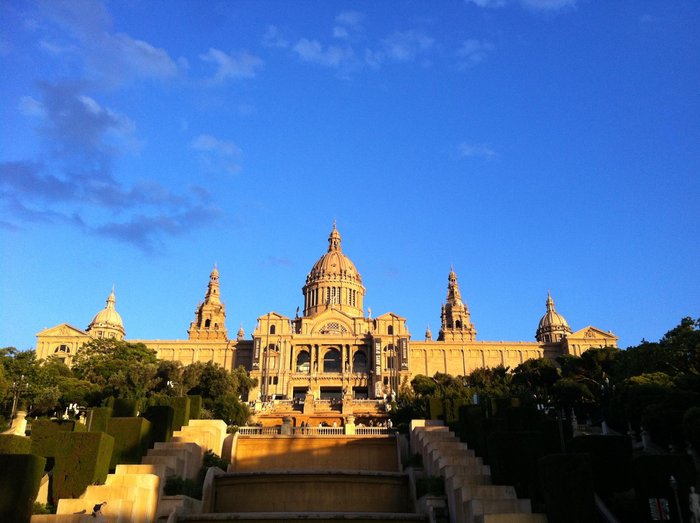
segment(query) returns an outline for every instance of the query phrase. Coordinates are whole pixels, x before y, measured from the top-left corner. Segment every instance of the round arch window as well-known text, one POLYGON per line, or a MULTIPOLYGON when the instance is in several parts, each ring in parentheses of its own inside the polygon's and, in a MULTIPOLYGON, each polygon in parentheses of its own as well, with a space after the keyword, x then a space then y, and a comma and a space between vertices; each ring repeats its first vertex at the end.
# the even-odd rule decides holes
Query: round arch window
POLYGON ((323 372, 328 373, 337 373, 341 372, 342 366, 340 350, 333 348, 327 351, 324 356, 323 361, 323 372))

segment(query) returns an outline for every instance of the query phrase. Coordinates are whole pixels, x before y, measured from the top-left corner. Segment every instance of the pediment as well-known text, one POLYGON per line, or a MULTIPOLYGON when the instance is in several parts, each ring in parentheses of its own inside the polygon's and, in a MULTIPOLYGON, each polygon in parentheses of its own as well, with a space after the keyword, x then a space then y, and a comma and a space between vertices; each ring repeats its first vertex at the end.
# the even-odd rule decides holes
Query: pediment
POLYGON ((397 320, 402 321, 405 319, 404 318, 392 312, 388 312, 376 317, 377 320, 397 320))
POLYGON ((265 320, 289 320, 289 318, 285 316, 275 312, 270 312, 262 316, 258 317, 258 321, 265 320))
POLYGON ((36 336, 49 337, 56 337, 79 336, 89 336, 86 332, 71 325, 66 323, 63 323, 58 325, 41 331, 36 334, 36 336))
POLYGON ((610 332, 607 332, 592 326, 588 326, 567 336, 568 339, 574 339, 594 340, 599 339, 616 340, 619 338, 610 332))

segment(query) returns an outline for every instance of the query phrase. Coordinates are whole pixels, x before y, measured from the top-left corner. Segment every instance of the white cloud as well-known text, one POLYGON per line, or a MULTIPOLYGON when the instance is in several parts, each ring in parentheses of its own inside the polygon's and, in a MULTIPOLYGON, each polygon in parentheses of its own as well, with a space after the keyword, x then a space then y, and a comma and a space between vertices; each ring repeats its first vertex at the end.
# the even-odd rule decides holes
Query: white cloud
POLYGON ((262 68, 264 64, 263 60, 256 56, 244 51, 233 54, 228 54, 220 50, 211 47, 207 53, 200 55, 200 58, 205 61, 216 64, 217 69, 211 80, 215 82, 222 82, 227 79, 252 78, 256 76, 258 70, 262 68))
POLYGON ((240 170, 240 166, 235 160, 241 153, 239 148, 233 141, 217 138, 209 134, 199 134, 190 144, 190 148, 198 152, 198 160, 204 171, 217 174, 222 172, 228 174, 237 174, 240 170))
POLYGON ((577 0, 521 0, 521 4, 526 7, 531 9, 542 10, 556 10, 568 7, 575 7, 577 0))
POLYGON ((364 14, 356 11, 343 11, 337 15, 335 20, 337 24, 346 26, 347 27, 355 29, 359 29, 364 19, 364 14))
POLYGON ((328 67, 338 68, 354 60, 354 52, 350 47, 328 46, 324 49, 321 43, 316 40, 310 40, 303 38, 293 47, 294 52, 304 61, 328 67))
POLYGON ((489 145, 484 143, 471 143, 463 142, 458 146, 458 150, 461 157, 476 157, 491 158, 497 155, 496 151, 489 145))
POLYGON ((413 61, 417 55, 424 53, 431 49, 434 44, 434 39, 421 31, 415 30, 410 30, 403 32, 394 32, 382 42, 384 50, 389 58, 399 62, 404 62, 413 61))
POLYGON ((198 151, 214 152, 226 156, 230 156, 239 154, 240 150, 236 144, 229 140, 218 139, 211 135, 207 134, 201 134, 190 143, 191 148, 198 151))
POLYGON ((501 8, 511 4, 518 3, 523 7, 535 10, 548 10, 552 11, 568 7, 575 7, 578 0, 465 0, 467 4, 471 4, 483 8, 501 8))
POLYGON ((43 117, 47 115, 42 104, 31 96, 24 96, 20 98, 19 108, 20 112, 26 115, 31 116, 43 117))
POLYGON ((492 43, 484 40, 468 39, 463 42, 457 53, 459 60, 458 64, 460 68, 464 69, 472 67, 485 60, 487 56, 495 47, 492 43))
POLYGON ((276 26, 272 25, 268 25, 265 32, 263 36, 263 45, 267 47, 288 48, 289 43, 282 35, 280 31, 276 26))
POLYGON ((466 0, 466 3, 471 3, 479 7, 489 8, 493 8, 502 7, 506 4, 506 0, 466 0))
POLYGON ((149 78, 167 79, 176 76, 178 72, 178 66, 164 49, 157 48, 142 40, 135 39, 124 33, 120 33, 109 37, 107 40, 113 48, 113 52, 112 56, 118 56, 123 63, 124 67, 130 67, 139 76, 145 78, 149 78))
POLYGON ((333 29, 333 37, 341 39, 345 39, 349 37, 349 33, 347 29, 345 27, 339 26, 335 26, 333 29))

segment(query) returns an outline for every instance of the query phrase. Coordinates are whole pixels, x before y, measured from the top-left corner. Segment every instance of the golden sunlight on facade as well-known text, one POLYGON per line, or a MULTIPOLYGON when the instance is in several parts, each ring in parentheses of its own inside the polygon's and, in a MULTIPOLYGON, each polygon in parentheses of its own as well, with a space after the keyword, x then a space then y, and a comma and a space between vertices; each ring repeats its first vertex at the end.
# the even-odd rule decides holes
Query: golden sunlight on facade
MULTIPOLYGON (((535 341, 479 341, 466 304, 462 299, 455 270, 449 272, 446 300, 441 309, 441 327, 436 340, 428 328, 422 341, 412 339, 404 318, 390 311, 375 317, 363 308, 365 291, 360 274, 351 260, 342 252, 341 235, 334 224, 328 240, 328 248, 311 269, 302 288, 304 299, 303 313, 291 318, 272 311, 260 317, 250 339, 240 328, 234 340, 227 335, 225 304, 221 301, 218 270, 213 268, 203 302, 198 306, 186 340, 128 340, 142 343, 157 351, 158 358, 179 361, 184 364, 212 361, 230 370, 241 365, 259 382, 257 389, 250 391, 250 400, 276 398, 304 400, 308 391, 315 399, 339 399, 347 396, 358 399, 381 398, 397 391, 417 374, 432 375, 438 372, 463 376, 478 368, 504 365, 512 368, 531 358, 553 358, 565 354, 578 355, 593 347, 616 347, 617 337, 611 333, 589 326, 573 333, 564 317, 556 309, 552 298, 548 293, 545 312, 537 328, 535 341)), ((112 290, 104 310, 99 312, 84 331, 65 323, 37 333, 37 356, 43 359, 55 355, 70 363, 72 357, 89 339, 110 338, 124 340, 125 332, 122 320, 115 308, 115 296, 112 290)))

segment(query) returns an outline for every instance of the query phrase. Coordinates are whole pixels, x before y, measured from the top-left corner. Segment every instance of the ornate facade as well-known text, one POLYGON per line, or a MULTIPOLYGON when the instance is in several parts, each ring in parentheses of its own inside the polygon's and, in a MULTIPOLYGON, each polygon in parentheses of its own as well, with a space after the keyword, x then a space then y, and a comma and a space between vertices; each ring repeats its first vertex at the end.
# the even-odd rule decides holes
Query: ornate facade
MULTIPOLYGON (((129 340, 143 343, 157 352, 159 358, 189 363, 212 361, 228 369, 243 365, 259 384, 249 398, 305 398, 309 392, 314 398, 380 398, 395 391, 417 374, 433 375, 437 372, 463 376, 477 368, 504 365, 512 368, 530 358, 553 358, 565 354, 579 355, 590 348, 616 346, 617 338, 611 333, 589 326, 573 333, 562 315, 556 311, 552 297, 548 294, 545 313, 539 323, 534 341, 496 342, 479 340, 466 303, 462 300, 456 273, 452 268, 448 276, 447 296, 441 311, 441 327, 436 341, 428 328, 424 340, 413 340, 403 317, 391 312, 373 318, 363 307, 365 291, 360 274, 351 260, 342 252, 341 235, 334 224, 328 240, 328 248, 311 269, 302 288, 304 303, 302 315, 292 318, 273 312, 260 316, 251 337, 247 339, 241 327, 235 339, 228 338, 225 307, 221 300, 218 269, 212 269, 204 301, 198 305, 186 340, 129 340)), ((55 354, 68 362, 86 341, 95 338, 123 339, 125 334, 123 323, 115 308, 115 298, 113 290, 103 308, 84 331, 65 323, 37 333, 37 356, 44 359, 55 354)))

